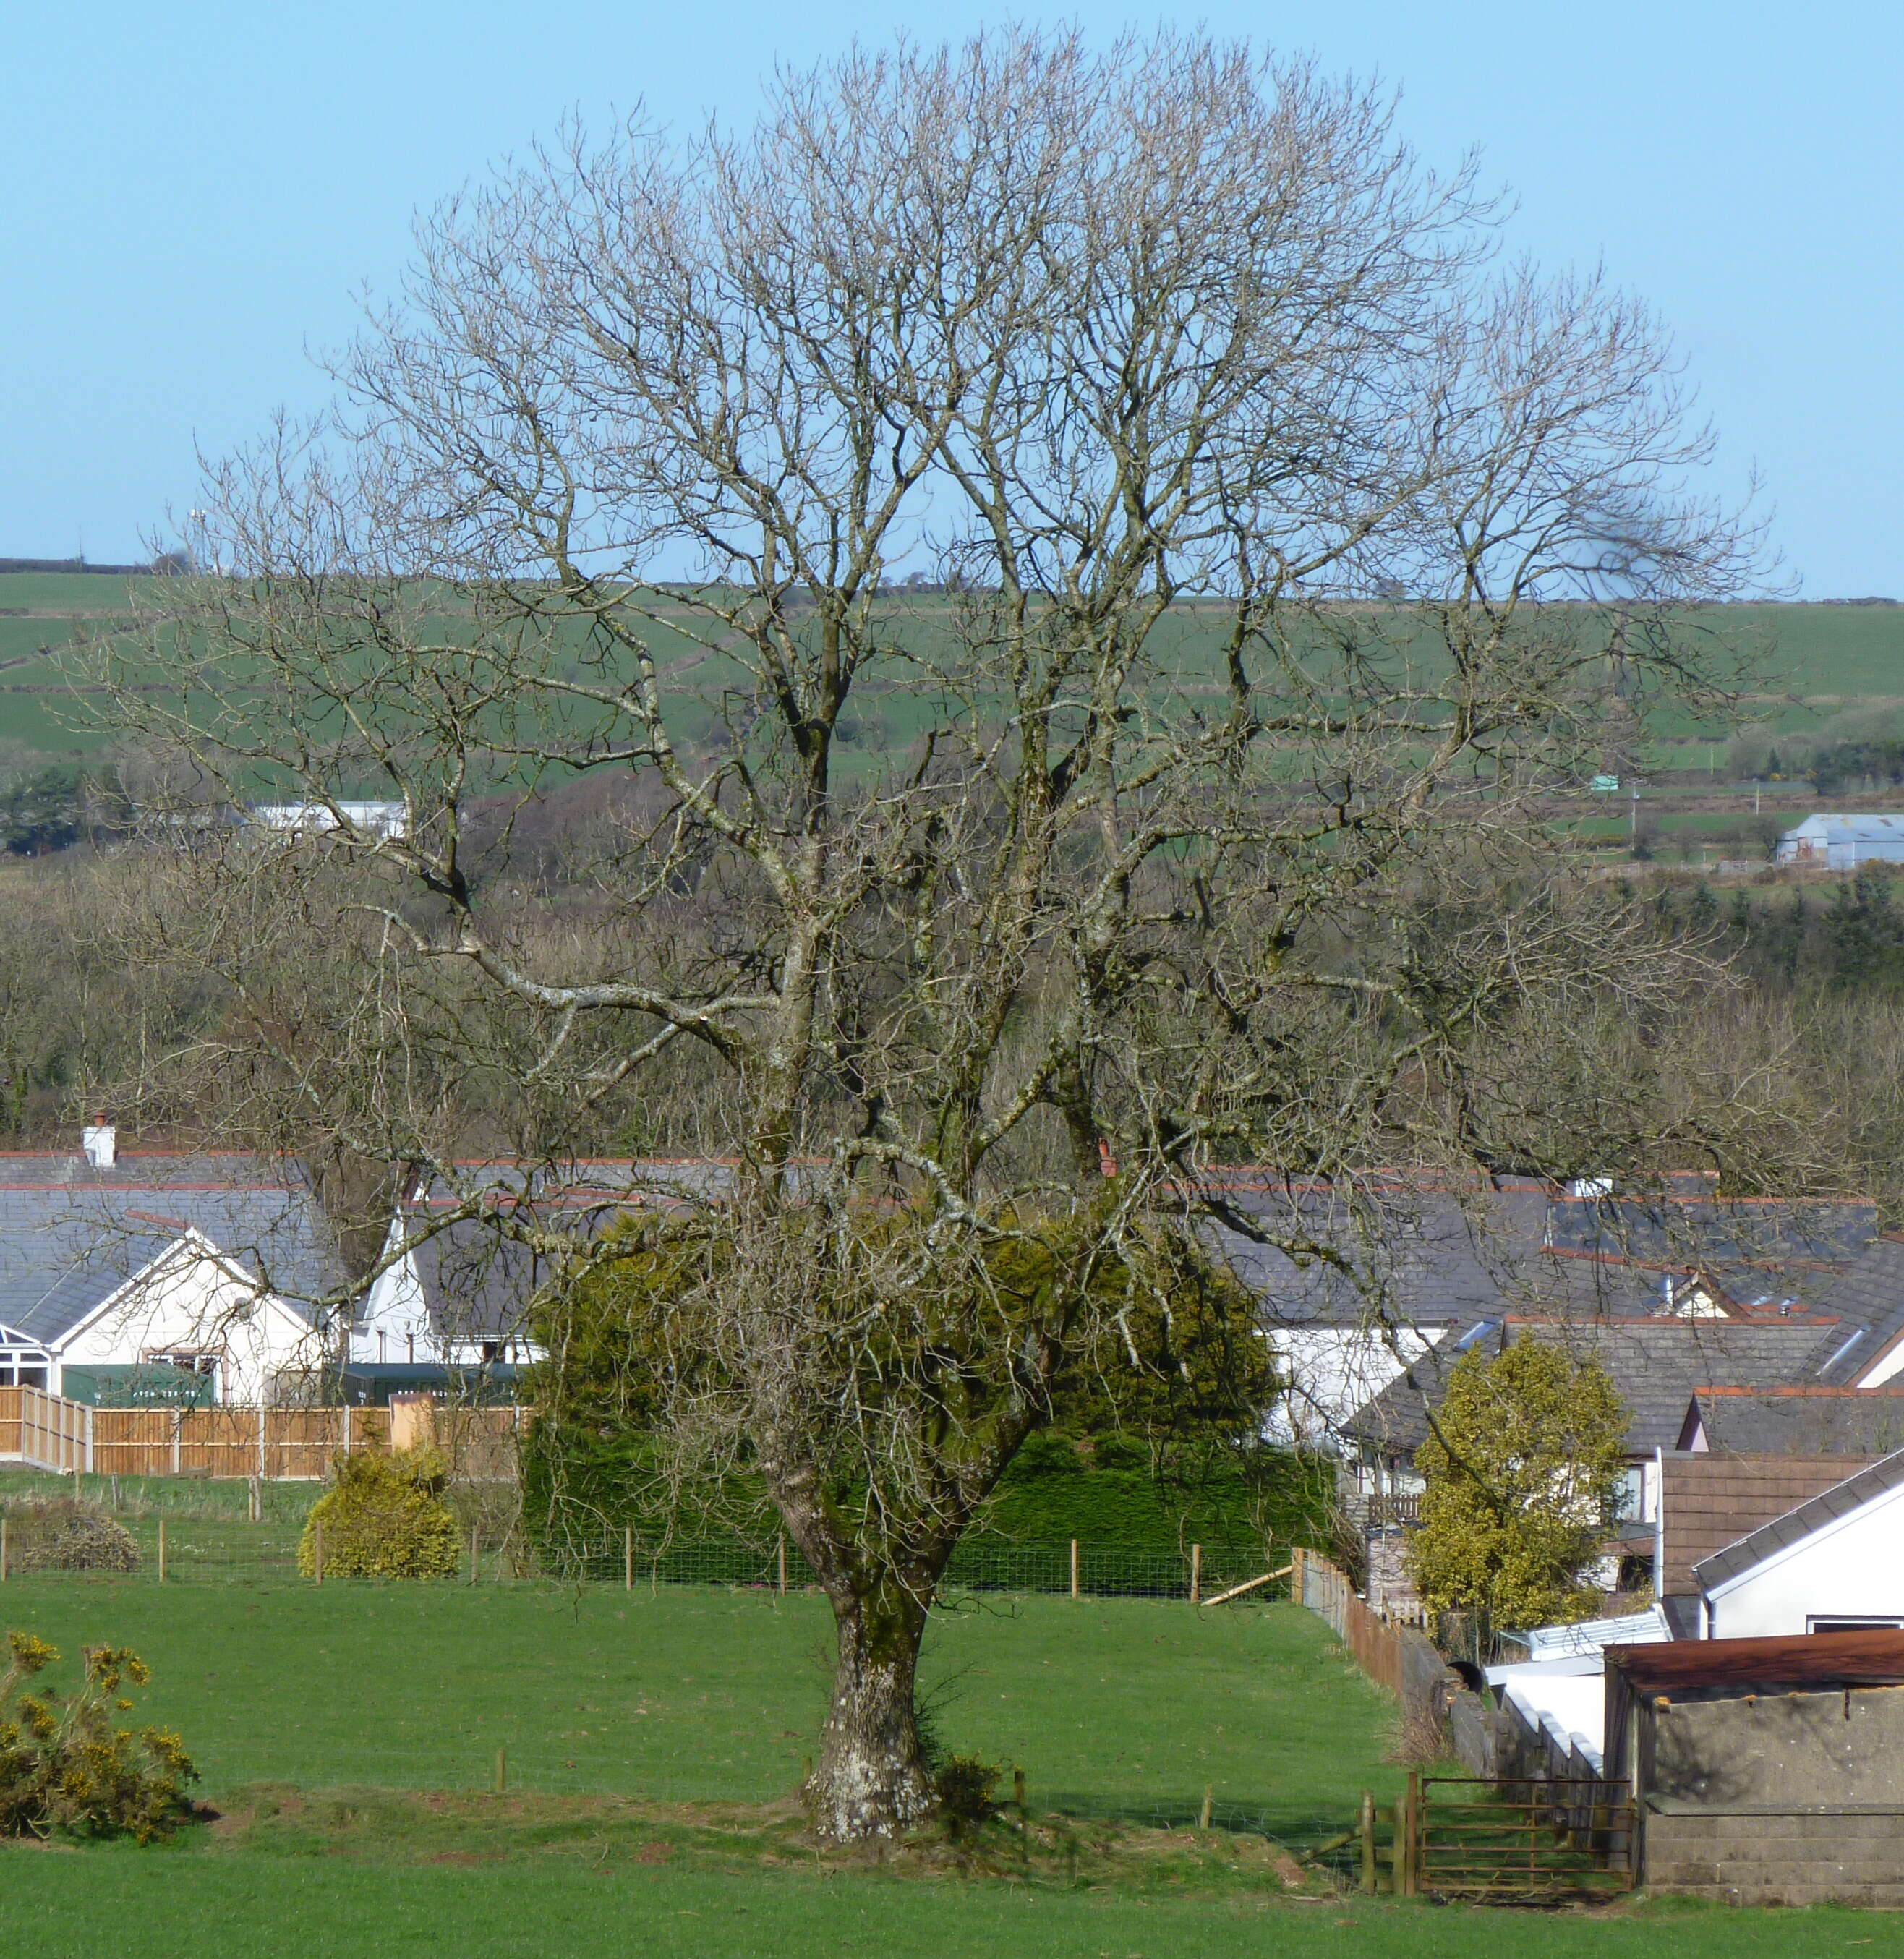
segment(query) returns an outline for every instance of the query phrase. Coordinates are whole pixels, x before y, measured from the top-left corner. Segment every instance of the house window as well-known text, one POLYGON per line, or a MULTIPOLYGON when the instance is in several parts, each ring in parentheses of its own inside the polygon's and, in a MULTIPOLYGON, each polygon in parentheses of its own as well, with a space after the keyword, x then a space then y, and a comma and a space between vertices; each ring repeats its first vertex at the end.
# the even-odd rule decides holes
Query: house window
POLYGON ((200 1351, 156 1350, 141 1353, 141 1364, 150 1366, 168 1366, 203 1376, 210 1376, 217 1372, 220 1357, 215 1353, 200 1351))
POLYGON ((1896 1629, 1904 1627, 1904 1618, 1874 1616, 1807 1616, 1807 1633, 1813 1634, 1842 1632, 1867 1630, 1896 1629))

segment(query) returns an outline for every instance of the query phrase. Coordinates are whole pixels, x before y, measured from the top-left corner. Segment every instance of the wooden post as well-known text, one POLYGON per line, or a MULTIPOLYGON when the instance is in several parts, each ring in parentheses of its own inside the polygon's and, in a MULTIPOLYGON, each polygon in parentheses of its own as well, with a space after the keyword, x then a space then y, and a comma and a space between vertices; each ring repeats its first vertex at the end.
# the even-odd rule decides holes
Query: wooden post
POLYGON ((1073 1538, 1069 1542, 1069 1589, 1071 1598, 1074 1601, 1081 1597, 1079 1545, 1077 1539, 1073 1538))
POLYGON ((320 1516, 313 1520, 313 1570, 315 1583, 321 1585, 324 1579, 324 1540, 322 1521, 320 1516))
POLYGON ((474 1586, 478 1581, 480 1570, 480 1526, 472 1525, 471 1536, 471 1567, 470 1584, 474 1586))
POLYGON ((506 1748, 505 1745, 498 1748, 496 1759, 494 1776, 494 1792, 500 1795, 506 1792, 507 1770, 506 1748))
POLYGON ((94 1418, 96 1410, 93 1405, 88 1403, 84 1413, 84 1455, 86 1471, 89 1475, 94 1473, 95 1458, 94 1442, 94 1418))
POLYGON ((1205 1784, 1200 1811, 1198 1827, 1200 1830, 1207 1832, 1211 1829, 1213 1805, 1213 1785, 1205 1784))
POLYGON ((777 1547, 777 1589, 781 1595, 784 1595, 787 1588, 786 1578, 786 1534, 782 1531, 779 1535, 777 1547))
POLYGON ((1297 1547, 1292 1552, 1292 1577, 1291 1595, 1292 1602, 1299 1605, 1306 1605, 1306 1566, 1308 1554, 1305 1548, 1297 1547))
POLYGON ((1420 1821, 1420 1774, 1418 1770, 1409 1770, 1403 1807, 1403 1829, 1399 1831, 1396 1855, 1396 1890, 1400 1896, 1417 1896, 1419 1888, 1418 1853, 1420 1821))
POLYGON ((1377 1886, 1375 1828, 1375 1805, 1372 1791, 1362 1792, 1359 1831, 1360 1840, 1361 1889, 1366 1894, 1375 1894, 1377 1886))
POLYGON ((158 1522, 157 1544, 157 1580, 162 1583, 167 1581, 167 1522, 162 1516, 158 1522))
POLYGON ((8 1576, 7 1521, 4 1514, 0 1514, 0 1581, 5 1581, 8 1576))
POLYGON ((1191 1603, 1194 1605, 1201 1603, 1201 1548, 1200 1544, 1192 1544, 1192 1549, 1189 1597, 1191 1603))
POLYGON ((347 1398, 341 1405, 341 1453, 347 1458, 351 1450, 352 1438, 351 1407, 347 1398))
POLYGON ((626 1590, 632 1592, 633 1586, 634 1561, 634 1541, 632 1526, 626 1527, 624 1533, 624 1586, 626 1590))
POLYGON ((1014 1769, 1014 1802, 1021 1813, 1026 1809, 1026 1774, 1021 1766, 1014 1769))

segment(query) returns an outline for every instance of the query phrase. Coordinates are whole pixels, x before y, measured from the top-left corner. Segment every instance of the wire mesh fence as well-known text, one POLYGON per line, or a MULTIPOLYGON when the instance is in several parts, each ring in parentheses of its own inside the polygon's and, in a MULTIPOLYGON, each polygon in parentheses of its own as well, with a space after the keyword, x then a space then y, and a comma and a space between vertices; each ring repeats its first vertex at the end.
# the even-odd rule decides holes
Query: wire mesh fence
MULTIPOLYGON (((314 1582, 315 1572, 300 1572, 299 1544, 321 1488, 308 1484, 50 1477, 11 1479, 0 1505, 0 1580, 51 1579, 192 1583, 314 1582), (40 1512, 49 1499, 71 1499, 113 1528, 49 1535, 40 1512)), ((442 1583, 605 1586, 630 1589, 694 1586, 799 1592, 817 1587, 817 1577, 796 1547, 782 1536, 651 1535, 627 1528, 548 1541, 525 1529, 521 1517, 490 1503, 463 1519, 457 1571, 442 1583)), ((996 1592, 1209 1600, 1249 1584, 1239 1603, 1287 1597, 1287 1579, 1263 1582, 1272 1567, 1264 1543, 1193 1545, 1176 1549, 1093 1541, 1012 1541, 976 1534, 960 1545, 940 1586, 941 1596, 996 1592)), ((350 1583, 332 1563, 319 1582, 350 1583)))
MULTIPOLYGON (((1180 1551, 1087 1541, 1011 1541, 974 1535, 956 1550, 940 1588, 942 1592, 1005 1592, 1205 1599, 1268 1573, 1267 1552, 1263 1544, 1190 1545, 1180 1551)), ((554 1575, 582 1582, 650 1585, 679 1583, 803 1589, 817 1584, 816 1575, 796 1547, 786 1541, 734 1537, 688 1541, 649 1541, 632 1531, 605 1532, 593 1541, 566 1540, 557 1551, 543 1554, 554 1575)), ((1287 1596, 1287 1580, 1278 1579, 1246 1595, 1252 1598, 1287 1596)))

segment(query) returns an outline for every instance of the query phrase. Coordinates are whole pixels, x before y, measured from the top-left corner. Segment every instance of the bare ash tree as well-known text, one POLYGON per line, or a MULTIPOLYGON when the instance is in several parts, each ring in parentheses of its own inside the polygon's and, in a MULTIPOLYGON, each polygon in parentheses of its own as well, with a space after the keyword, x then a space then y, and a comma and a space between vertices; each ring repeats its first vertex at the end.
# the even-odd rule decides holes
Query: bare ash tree
POLYGON ((1325 1257, 1290 1218, 1248 1208, 1217 1170, 1242 1160, 1351 1190, 1369 1164, 1601 1169, 1651 1145, 1585 1058, 1596 1033, 1664 1008, 1701 968, 1555 871, 1540 809, 1661 691, 1698 700, 1717 685, 1704 604, 1740 589, 1752 542, 1694 484, 1707 452, 1655 323, 1617 292, 1507 263, 1471 168, 1437 176, 1398 139, 1385 98, 1296 63, 1174 33, 1096 52, 1073 37, 1011 31, 954 48, 865 52, 774 83, 753 128, 678 138, 639 119, 600 142, 578 133, 424 221, 408 287, 337 364, 338 411, 214 469, 195 578, 166 581, 139 652, 101 662, 119 714, 201 802, 307 801, 333 824, 323 849, 202 846, 174 856, 163 954, 219 974, 230 1006, 207 1059, 254 1138, 433 1177, 457 1217, 560 1249, 554 1213, 496 1201, 522 1176, 470 1168, 473 1148, 560 1168, 620 1124, 721 1170, 656 1173, 648 1230, 678 1267, 662 1341, 681 1343, 652 1421, 674 1449, 750 1463, 832 1600, 839 1635, 836 1693, 808 1793, 824 1837, 880 1837, 930 1812, 913 1686, 925 1616, 954 1547, 1068 1370, 1115 1360, 1120 1317, 1207 1215, 1325 1257), (588 824, 538 856, 528 830, 605 781, 588 824), (379 833, 344 805, 372 796, 403 805, 401 833, 379 833))

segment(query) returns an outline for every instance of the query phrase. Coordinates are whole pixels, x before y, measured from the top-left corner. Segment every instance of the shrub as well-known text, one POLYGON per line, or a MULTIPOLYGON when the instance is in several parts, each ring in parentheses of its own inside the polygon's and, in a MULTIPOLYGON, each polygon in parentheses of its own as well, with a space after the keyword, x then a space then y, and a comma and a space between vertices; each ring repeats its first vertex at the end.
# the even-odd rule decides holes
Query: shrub
POLYGON ((24 1501, 7 1507, 8 1570, 17 1574, 50 1570, 129 1572, 138 1568, 141 1555, 131 1533, 121 1524, 97 1508, 71 1497, 24 1501))
POLYGON ((440 1498, 448 1472, 443 1458, 434 1450, 423 1448, 395 1455, 364 1453, 339 1459, 335 1467, 335 1486, 314 1506, 299 1543, 298 1568, 306 1576, 315 1575, 317 1532, 321 1526, 325 1575, 398 1579, 430 1579, 455 1576, 459 1565, 459 1535, 453 1514, 440 1498))
POLYGON ((993 1795, 1002 1770, 975 1755, 954 1754, 944 1758, 934 1773, 934 1786, 941 1815, 955 1824, 983 1823, 995 1813, 997 1805, 993 1795))
POLYGON ((168 1836, 195 1813, 186 1789, 198 1774, 176 1732, 148 1726, 135 1731, 115 1727, 113 1716, 133 1705, 120 1694, 124 1684, 146 1685, 151 1675, 141 1660, 129 1649, 98 1645, 84 1649, 81 1689, 69 1699, 22 1689, 25 1682, 61 1657, 56 1649, 29 1634, 8 1634, 9 1664, 0 1681, 0 1834, 44 1837, 55 1832, 87 1838, 130 1835, 142 1843, 168 1836))

